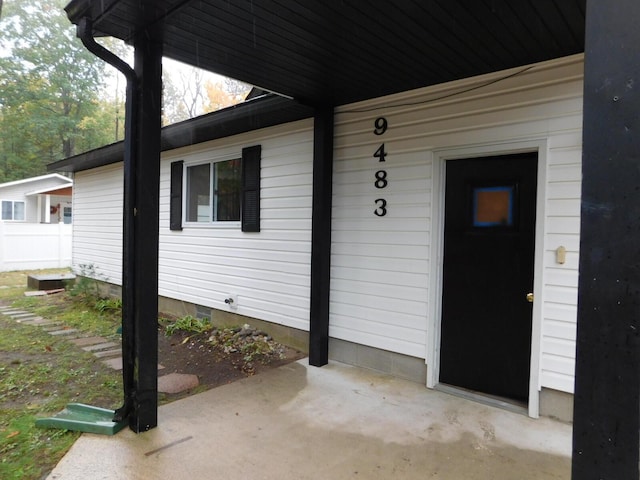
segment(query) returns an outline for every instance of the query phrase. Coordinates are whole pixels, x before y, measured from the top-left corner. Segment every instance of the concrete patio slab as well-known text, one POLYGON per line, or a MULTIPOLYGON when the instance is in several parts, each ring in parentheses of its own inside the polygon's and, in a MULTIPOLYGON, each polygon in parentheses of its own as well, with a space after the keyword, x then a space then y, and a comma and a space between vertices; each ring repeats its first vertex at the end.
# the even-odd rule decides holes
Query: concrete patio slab
POLYGON ((159 407, 159 427, 138 436, 127 428, 113 437, 84 434, 50 474, 47 480, 81 480, 98 477, 105 480, 190 479, 387 479, 391 478, 452 480, 507 479, 568 479, 570 474, 571 426, 543 418, 537 420, 427 389, 420 385, 358 368, 336 363, 320 368, 309 367, 304 360, 159 407))

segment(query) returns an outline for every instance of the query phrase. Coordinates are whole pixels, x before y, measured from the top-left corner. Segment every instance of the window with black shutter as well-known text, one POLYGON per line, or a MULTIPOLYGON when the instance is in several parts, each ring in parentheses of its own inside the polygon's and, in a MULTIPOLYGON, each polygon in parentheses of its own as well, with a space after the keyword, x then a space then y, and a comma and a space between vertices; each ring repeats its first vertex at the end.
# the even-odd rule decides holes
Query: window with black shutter
POLYGON ((242 158, 185 165, 184 161, 171 162, 170 199, 170 230, 183 230, 183 213, 185 224, 212 224, 223 222, 241 221, 241 227, 243 232, 260 232, 260 175, 261 145, 256 145, 242 150, 242 158))

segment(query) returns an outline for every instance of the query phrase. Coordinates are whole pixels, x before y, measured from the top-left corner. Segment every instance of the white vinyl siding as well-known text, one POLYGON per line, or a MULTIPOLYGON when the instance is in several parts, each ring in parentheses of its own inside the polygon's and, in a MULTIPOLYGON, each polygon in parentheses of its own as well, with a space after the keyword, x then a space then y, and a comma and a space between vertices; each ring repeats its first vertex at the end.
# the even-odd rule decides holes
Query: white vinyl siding
POLYGON ((122 272, 123 186, 123 163, 111 165, 75 173, 73 196, 73 268, 76 273, 87 273, 87 266, 97 274, 99 279, 121 285, 122 272))
POLYGON ((159 290, 160 295, 232 312, 308 331, 310 287, 312 162, 313 135, 312 119, 279 126, 167 152, 162 156, 161 175, 159 290), (169 231, 170 162, 182 160, 186 163, 240 157, 242 148, 258 144, 262 145, 261 172, 261 232, 243 233, 239 224, 194 224, 184 223, 182 231, 169 231), (224 301, 230 295, 237 295, 237 306, 231 309, 224 301))
POLYGON ((575 345, 576 333, 580 220, 581 168, 581 133, 577 132, 571 135, 565 134, 551 139, 549 143, 549 153, 546 230, 544 258, 545 270, 544 274, 541 379, 542 386, 573 393, 574 384, 575 345), (557 263, 556 249, 561 246, 566 247, 566 260, 564 264, 557 263))
POLYGON ((537 244, 535 249, 544 249, 542 278, 545 286, 539 297, 542 302, 540 376, 541 386, 572 392, 573 383, 573 352, 575 341, 579 223, 583 62, 580 55, 538 65, 528 70, 517 69, 413 91, 339 108, 336 113, 330 335, 345 340, 422 358, 426 357, 427 325, 435 307, 429 304, 432 264, 441 260, 430 258, 432 243, 441 234, 437 211, 432 208, 434 199, 441 199, 440 176, 434 177, 436 152, 456 149, 469 151, 469 158, 479 151, 508 151, 504 145, 520 142, 545 142, 549 150, 540 154, 539 168, 544 170, 545 183, 540 190, 545 193, 544 245, 537 244), (381 189, 374 188, 375 172, 382 168, 387 171, 388 187, 381 189), (387 199, 387 215, 379 218, 373 214, 377 197, 387 199), (387 118, 388 128, 384 135, 374 136, 374 123, 377 117, 387 118), (555 249, 561 245, 567 247, 567 262, 562 266, 555 262, 555 249), (382 164, 373 155, 383 141, 388 155, 382 164))

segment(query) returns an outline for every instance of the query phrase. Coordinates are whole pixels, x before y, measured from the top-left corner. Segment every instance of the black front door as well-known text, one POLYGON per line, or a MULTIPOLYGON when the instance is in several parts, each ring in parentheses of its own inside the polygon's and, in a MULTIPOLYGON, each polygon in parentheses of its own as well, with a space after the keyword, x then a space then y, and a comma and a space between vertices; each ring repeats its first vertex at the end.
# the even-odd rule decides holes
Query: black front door
POLYGON ((447 161, 446 167, 445 220, 443 286, 439 381, 443 383, 475 391, 522 401, 527 401, 529 385, 532 312, 533 277, 536 201, 537 153, 447 161))

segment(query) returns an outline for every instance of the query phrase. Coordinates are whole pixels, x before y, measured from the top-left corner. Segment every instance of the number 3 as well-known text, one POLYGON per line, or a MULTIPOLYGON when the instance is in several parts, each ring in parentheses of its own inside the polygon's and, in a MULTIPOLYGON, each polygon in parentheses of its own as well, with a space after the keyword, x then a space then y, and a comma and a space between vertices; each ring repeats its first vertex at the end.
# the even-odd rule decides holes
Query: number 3
POLYGON ((381 217, 386 215, 387 211, 386 207, 387 203, 385 199, 376 199, 375 202, 378 208, 374 211, 374 215, 381 217))

